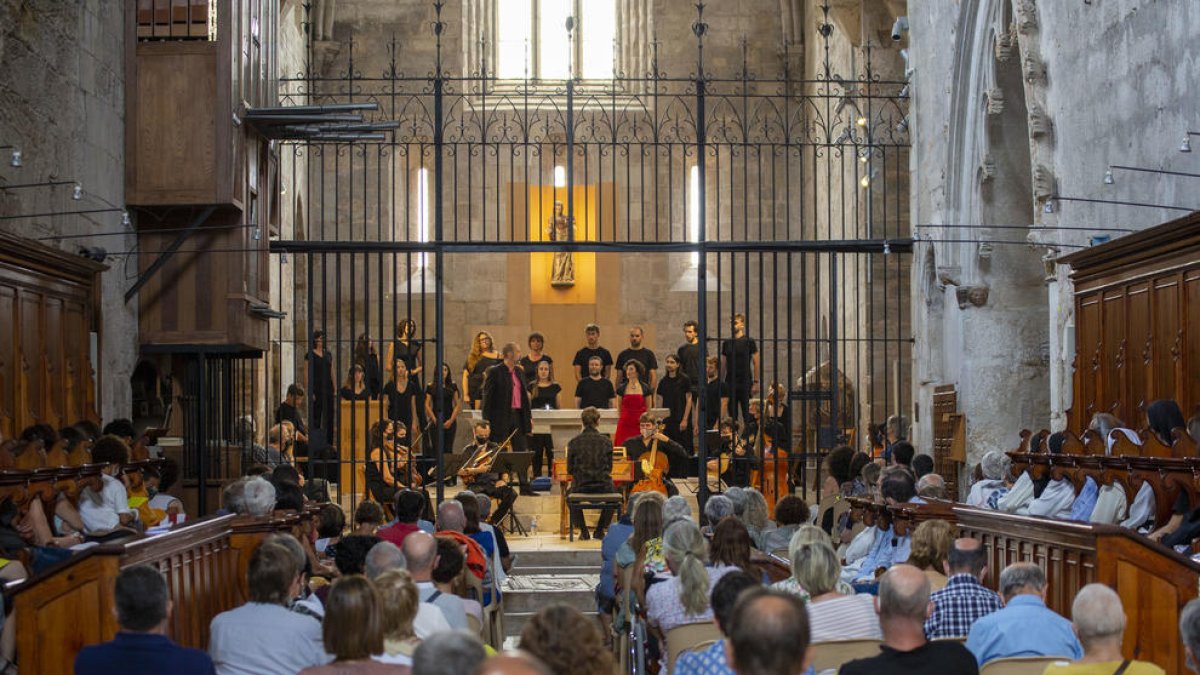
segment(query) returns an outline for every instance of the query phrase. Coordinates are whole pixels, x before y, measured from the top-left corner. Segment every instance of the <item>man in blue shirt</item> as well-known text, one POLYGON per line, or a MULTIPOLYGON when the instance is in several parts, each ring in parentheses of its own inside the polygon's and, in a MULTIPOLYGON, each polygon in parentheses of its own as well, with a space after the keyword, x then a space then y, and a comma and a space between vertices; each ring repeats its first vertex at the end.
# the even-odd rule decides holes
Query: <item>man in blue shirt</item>
MULTIPOLYGON (((894 532, 894 526, 890 525, 887 529, 879 531, 871 550, 863 561, 855 581, 868 582, 875 580, 875 571, 880 568, 888 569, 893 565, 907 562, 911 549, 911 535, 899 536, 894 532)), ((880 476, 880 493, 886 503, 891 506, 906 503, 922 504, 927 503, 916 495, 915 479, 906 467, 888 467, 880 476)))
POLYGON ((204 651, 178 646, 166 636, 172 612, 172 603, 168 598, 166 581, 158 571, 147 565, 136 565, 120 571, 115 584, 115 603, 120 630, 112 641, 103 644, 82 648, 75 661, 75 674, 86 675, 125 672, 136 672, 140 675, 214 675, 214 663, 204 651))
POLYGON ((997 658, 1036 656, 1058 656, 1073 660, 1081 659, 1083 651, 1069 621, 1046 607, 1045 598, 1047 587, 1045 574, 1035 563, 1022 562, 1008 566, 1000 575, 1000 590, 1005 602, 1005 608, 978 619, 969 632, 966 646, 975 656, 980 665, 997 658))

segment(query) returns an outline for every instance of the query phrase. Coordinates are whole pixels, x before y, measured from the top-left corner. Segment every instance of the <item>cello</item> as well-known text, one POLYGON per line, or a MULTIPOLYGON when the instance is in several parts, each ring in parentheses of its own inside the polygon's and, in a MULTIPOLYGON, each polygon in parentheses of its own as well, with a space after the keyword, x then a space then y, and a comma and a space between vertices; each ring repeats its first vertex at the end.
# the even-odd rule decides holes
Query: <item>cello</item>
POLYGON ((633 485, 630 493, 636 493, 646 491, 656 491, 664 495, 668 494, 663 478, 669 470, 669 460, 665 453, 659 453, 657 435, 663 430, 663 425, 659 424, 655 430, 655 436, 651 443, 650 451, 642 456, 640 461, 644 478, 633 485))
POLYGON ((773 436, 768 432, 764 431, 760 436, 760 454, 762 458, 762 487, 761 491, 767 503, 769 518, 774 518, 774 508, 780 498, 791 494, 791 489, 789 485, 789 473, 790 469, 787 452, 773 445, 773 436))

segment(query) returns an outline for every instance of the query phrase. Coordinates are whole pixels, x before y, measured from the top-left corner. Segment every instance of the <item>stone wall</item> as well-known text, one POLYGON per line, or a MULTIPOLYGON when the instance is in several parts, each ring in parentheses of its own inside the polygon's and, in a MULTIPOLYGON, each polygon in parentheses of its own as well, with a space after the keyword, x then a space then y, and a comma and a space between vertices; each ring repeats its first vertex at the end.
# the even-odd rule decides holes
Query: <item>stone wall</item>
MULTIPOLYGON (((71 200, 71 186, 0 191, 0 215, 101 209, 124 203, 124 127, 123 8, 104 0, 0 0, 0 145, 15 145, 22 151, 24 166, 19 169, 0 164, 0 183, 33 183, 53 179, 78 181, 86 192, 82 201, 71 200)), ((76 253, 82 246, 101 247, 112 253, 105 262, 111 268, 101 276, 100 310, 102 319, 102 342, 96 370, 101 416, 105 419, 131 416, 130 376, 137 360, 137 304, 124 302, 123 294, 137 268, 126 254, 135 249, 136 237, 121 224, 121 212, 0 220, 4 230, 76 253)))

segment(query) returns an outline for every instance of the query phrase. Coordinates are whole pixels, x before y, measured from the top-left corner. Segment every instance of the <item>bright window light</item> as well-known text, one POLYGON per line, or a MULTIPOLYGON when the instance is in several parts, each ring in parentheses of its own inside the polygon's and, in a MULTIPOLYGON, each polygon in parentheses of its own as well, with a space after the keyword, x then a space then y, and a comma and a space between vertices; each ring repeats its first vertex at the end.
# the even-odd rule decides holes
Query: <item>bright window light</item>
POLYGON ((554 188, 562 188, 566 187, 567 183, 565 167, 560 165, 554 166, 554 188))
POLYGON ((566 79, 570 77, 570 44, 566 27, 566 20, 572 13, 573 0, 543 0, 539 3, 538 50, 540 72, 538 76, 543 79, 566 79))
MULTIPOLYGON (((527 77, 531 64, 531 52, 533 15, 532 0, 504 0, 502 11, 497 11, 497 61, 495 68, 498 77, 504 79, 521 79, 527 77)), ((473 67, 478 64, 468 64, 473 67)))
MULTIPOLYGON (((417 211, 418 241, 426 244, 429 240, 430 220, 430 200, 428 174, 428 169, 422 168, 417 171, 417 211)), ((418 268, 423 269, 427 266, 427 252, 419 252, 417 262, 418 268)))
MULTIPOLYGON (((690 167, 687 195, 688 195, 687 212, 687 234, 689 242, 698 243, 700 239, 700 195, 699 170, 697 164, 690 167)), ((691 252, 691 263, 694 266, 699 264, 699 252, 691 252)))
POLYGON ((614 56, 613 52, 616 33, 616 10, 614 0, 586 0, 580 3, 582 11, 579 39, 581 37, 581 76, 586 79, 604 79, 612 77, 614 56))

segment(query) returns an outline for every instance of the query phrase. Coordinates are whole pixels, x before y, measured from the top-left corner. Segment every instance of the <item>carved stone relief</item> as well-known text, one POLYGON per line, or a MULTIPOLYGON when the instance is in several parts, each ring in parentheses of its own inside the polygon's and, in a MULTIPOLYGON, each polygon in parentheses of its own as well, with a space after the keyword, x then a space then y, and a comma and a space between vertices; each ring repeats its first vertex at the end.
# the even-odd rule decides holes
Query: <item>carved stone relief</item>
POLYGON ((1004 92, 998 87, 993 87, 985 92, 986 110, 989 115, 998 115, 1002 113, 1004 109, 1004 92))
POLYGON ((955 289, 957 301, 961 310, 969 306, 980 307, 984 306, 987 302, 989 294, 989 288, 986 286, 963 286, 955 289))
POLYGON ((1029 109, 1028 120, 1030 135, 1035 138, 1043 137, 1049 134, 1052 128, 1052 121, 1040 105, 1035 104, 1029 109))
POLYGON ((1033 175, 1033 189, 1035 197, 1040 201, 1044 201, 1054 195, 1055 189, 1055 178, 1051 170, 1044 165, 1040 164, 1036 166, 1033 175))

